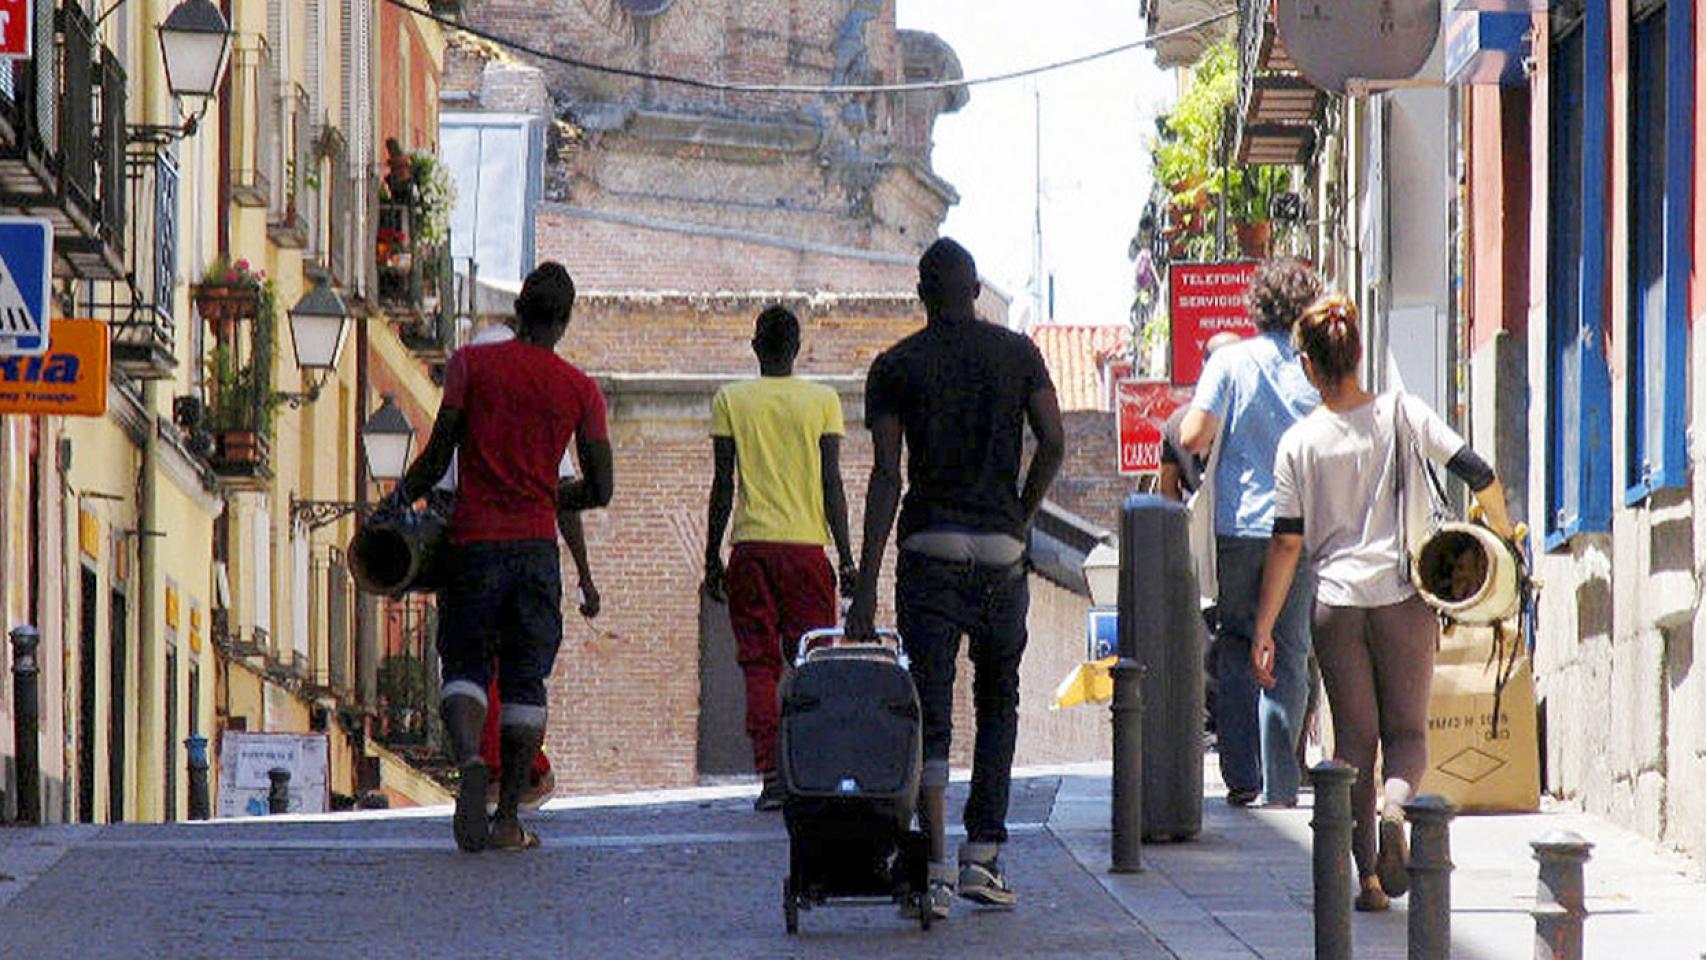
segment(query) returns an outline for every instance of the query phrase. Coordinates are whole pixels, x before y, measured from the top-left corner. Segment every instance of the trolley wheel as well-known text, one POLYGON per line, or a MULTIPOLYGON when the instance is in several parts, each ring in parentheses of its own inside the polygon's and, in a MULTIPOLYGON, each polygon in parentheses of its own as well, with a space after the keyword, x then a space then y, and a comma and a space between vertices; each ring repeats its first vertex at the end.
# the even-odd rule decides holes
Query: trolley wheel
POLYGON ((786 932, 791 935, 798 933, 799 925, 799 906, 794 887, 792 875, 784 879, 784 892, 783 901, 786 932))

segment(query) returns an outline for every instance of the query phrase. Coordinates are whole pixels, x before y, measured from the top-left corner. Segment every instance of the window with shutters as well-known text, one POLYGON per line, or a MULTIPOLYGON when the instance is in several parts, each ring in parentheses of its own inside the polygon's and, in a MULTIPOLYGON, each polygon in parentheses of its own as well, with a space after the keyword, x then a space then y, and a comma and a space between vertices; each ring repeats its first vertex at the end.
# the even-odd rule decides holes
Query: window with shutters
POLYGON ((1629 155, 1629 290, 1627 446, 1625 500, 1633 505, 1655 490, 1685 486, 1687 479, 1687 400, 1688 278, 1692 268, 1690 221, 1692 202, 1692 30, 1688 3, 1662 2, 1635 3, 1629 54, 1630 73, 1628 137, 1629 155))
POLYGON ((1582 19, 1557 32, 1550 59, 1551 122, 1548 173, 1547 390, 1546 544, 1549 550, 1565 545, 1576 533, 1609 530, 1612 492, 1611 389, 1604 341, 1608 302, 1609 169, 1608 90, 1609 13, 1605 4, 1589 4, 1582 19))

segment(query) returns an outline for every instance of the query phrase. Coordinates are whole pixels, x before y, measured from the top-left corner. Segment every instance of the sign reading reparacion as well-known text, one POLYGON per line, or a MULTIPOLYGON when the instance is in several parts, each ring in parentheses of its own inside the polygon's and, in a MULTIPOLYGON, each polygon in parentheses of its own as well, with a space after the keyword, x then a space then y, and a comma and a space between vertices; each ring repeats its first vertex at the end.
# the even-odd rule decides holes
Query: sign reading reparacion
POLYGON ((0 356, 0 414, 42 414, 68 416, 102 416, 106 413, 109 372, 109 330, 105 323, 87 319, 59 319, 52 324, 50 347, 42 355, 0 356))
POLYGON ((1201 376, 1206 342, 1217 334, 1230 331, 1245 338, 1257 331, 1246 304, 1246 296, 1257 266, 1255 260, 1224 263, 1175 263, 1169 269, 1169 308, 1171 347, 1171 383, 1181 386, 1194 385, 1201 376))

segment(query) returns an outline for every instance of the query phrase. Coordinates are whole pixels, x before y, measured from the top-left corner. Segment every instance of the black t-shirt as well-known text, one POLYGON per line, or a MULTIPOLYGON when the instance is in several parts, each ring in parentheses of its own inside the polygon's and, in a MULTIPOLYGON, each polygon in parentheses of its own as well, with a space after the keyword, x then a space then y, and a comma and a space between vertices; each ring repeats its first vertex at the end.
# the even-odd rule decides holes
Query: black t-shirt
POLYGON ((1172 464, 1178 470, 1181 489, 1187 496, 1197 490, 1201 483, 1201 474, 1207 464, 1205 460, 1186 451, 1181 440, 1182 421, 1190 408, 1188 404, 1176 409, 1165 422, 1162 433, 1163 439, 1161 458, 1163 464, 1172 464))
POLYGON ((906 490, 899 521, 899 538, 927 529, 956 529, 1004 533, 1024 539, 1024 516, 1019 493, 1021 455, 1029 397, 1053 386, 1039 351, 1029 339, 986 321, 934 322, 877 357, 869 371, 865 396, 867 425, 891 414, 901 421, 908 453, 906 490))

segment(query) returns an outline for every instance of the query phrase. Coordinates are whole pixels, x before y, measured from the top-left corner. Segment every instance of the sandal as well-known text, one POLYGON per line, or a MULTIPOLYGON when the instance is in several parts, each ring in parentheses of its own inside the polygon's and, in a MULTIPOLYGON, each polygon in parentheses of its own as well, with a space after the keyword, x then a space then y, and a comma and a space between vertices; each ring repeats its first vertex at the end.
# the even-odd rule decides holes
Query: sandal
POLYGON ((489 843, 490 849, 514 852, 534 849, 540 846, 542 841, 536 833, 528 830, 517 821, 511 824, 493 823, 489 843))

